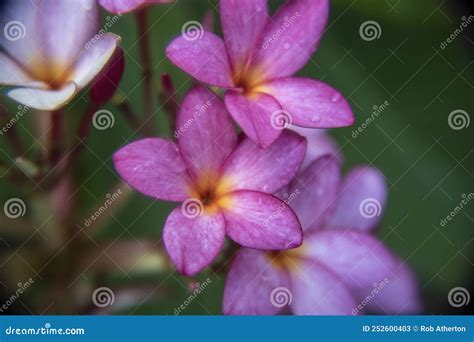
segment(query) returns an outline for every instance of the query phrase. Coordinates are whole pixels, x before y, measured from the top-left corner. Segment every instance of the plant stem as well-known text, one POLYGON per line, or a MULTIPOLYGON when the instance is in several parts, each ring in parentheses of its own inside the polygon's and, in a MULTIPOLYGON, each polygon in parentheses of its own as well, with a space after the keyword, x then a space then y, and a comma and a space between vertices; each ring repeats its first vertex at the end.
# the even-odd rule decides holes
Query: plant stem
POLYGON ((64 138, 63 130, 64 126, 63 114, 61 110, 56 110, 51 112, 51 128, 49 137, 50 141, 49 150, 49 160, 51 167, 55 167, 59 161, 62 155, 63 151, 62 143, 64 138))
MULTIPOLYGON (((25 154, 23 145, 21 140, 16 130, 15 126, 11 126, 5 133, 6 138, 10 145, 14 153, 17 157, 23 156, 25 154)), ((4 106, 0 104, 0 117, 6 122, 8 121, 10 117, 9 113, 5 110, 4 106)))
POLYGON ((144 80, 144 99, 145 111, 143 127, 144 127, 144 133, 151 135, 154 133, 155 127, 155 122, 153 114, 153 95, 152 72, 151 54, 149 40, 149 33, 147 17, 147 7, 144 7, 136 12, 136 17, 138 33, 138 39, 139 43, 142 68, 142 73, 144 80))

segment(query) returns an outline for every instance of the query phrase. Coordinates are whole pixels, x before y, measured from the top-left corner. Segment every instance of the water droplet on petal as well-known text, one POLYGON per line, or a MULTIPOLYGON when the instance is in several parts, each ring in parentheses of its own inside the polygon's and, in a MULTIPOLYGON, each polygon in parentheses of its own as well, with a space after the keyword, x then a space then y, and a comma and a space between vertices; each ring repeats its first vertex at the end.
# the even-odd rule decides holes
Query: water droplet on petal
POLYGON ((291 44, 287 42, 288 43, 284 43, 283 47, 286 51, 287 50, 291 48, 291 44))
POLYGON ((340 101, 341 97, 341 94, 337 93, 336 93, 331 97, 331 101, 334 103, 340 101))
POLYGON ((315 114, 311 119, 311 121, 316 123, 320 121, 320 116, 317 114, 315 114))

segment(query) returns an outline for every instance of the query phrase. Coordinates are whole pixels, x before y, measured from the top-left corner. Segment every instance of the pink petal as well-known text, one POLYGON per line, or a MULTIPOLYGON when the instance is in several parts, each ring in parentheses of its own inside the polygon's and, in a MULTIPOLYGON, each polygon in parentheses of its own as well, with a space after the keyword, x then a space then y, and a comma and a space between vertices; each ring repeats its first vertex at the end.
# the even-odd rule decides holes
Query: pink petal
POLYGON ((198 80, 213 85, 223 87, 233 87, 231 75, 231 70, 223 41, 217 36, 212 33, 204 31, 198 31, 194 30, 188 34, 185 32, 179 37, 173 40, 166 48, 166 55, 174 64, 198 80))
POLYGON ((168 3, 174 0, 99 0, 99 4, 103 7, 108 11, 115 14, 123 14, 137 9, 144 6, 153 4, 164 3, 168 3))
POLYGON ((176 145, 169 141, 158 138, 146 138, 129 144, 123 147, 114 154, 113 158, 115 167, 120 176, 131 186, 145 195, 162 200, 177 201, 183 201, 189 197, 187 192, 188 184, 188 176, 185 164, 176 145))
POLYGON ((64 106, 73 98, 77 91, 77 87, 74 83, 70 82, 60 89, 54 90, 28 87, 20 88, 15 88, 7 92, 7 95, 11 98, 20 103, 39 110, 55 110, 64 106))
POLYGON ((302 241, 302 234, 301 227, 295 214, 286 204, 277 198, 270 195, 254 191, 244 191, 240 190, 226 195, 224 200, 227 204, 223 212, 225 218, 227 235, 236 242, 245 247, 269 250, 278 250, 294 248, 300 245, 302 241))
POLYGON ((70 79, 76 83, 80 89, 83 88, 97 76, 99 72, 103 69, 111 59, 120 42, 120 37, 111 33, 107 33, 99 37, 97 41, 91 42, 91 44, 86 46, 81 53, 72 68, 70 79))
POLYGON ((398 265, 395 257, 386 249, 382 243, 373 237, 367 234, 349 230, 345 231, 341 230, 323 230, 315 234, 305 235, 305 247, 304 251, 308 257, 314 258, 341 278, 349 288, 356 290, 362 289, 367 290, 372 288, 374 283, 378 283, 382 281, 387 277, 391 277, 398 265))
POLYGON ((178 140, 178 144, 183 155, 194 175, 207 172, 215 172, 220 169, 225 160, 233 150, 237 142, 237 135, 232 121, 222 101, 211 92, 200 85, 189 92, 184 99, 177 116, 175 136, 178 140))
POLYGON ((244 96, 235 91, 228 91, 225 96, 225 103, 227 108, 234 119, 239 125, 248 137, 253 141, 263 147, 268 147, 276 140, 281 133, 285 125, 277 126, 278 122, 272 121, 275 116, 282 112, 279 104, 273 97, 262 93, 256 94, 251 97, 244 96))
POLYGON ((41 34, 43 55, 48 61, 53 62, 61 67, 68 67, 90 39, 99 31, 99 13, 97 3, 93 0, 69 1, 63 1, 45 0, 38 5, 37 13, 39 25, 39 34, 41 34))
POLYGON ((92 101, 99 104, 103 104, 107 102, 112 98, 116 91, 122 77, 125 66, 124 52, 122 48, 118 47, 105 67, 101 71, 93 83, 90 90, 90 94, 92 101))
POLYGON ((168 217, 164 227, 163 236, 164 242, 168 253, 179 271, 185 275, 190 276, 194 275, 211 263, 214 258, 218 255, 222 247, 225 236, 225 228, 224 220, 221 214, 209 215, 203 213, 196 217, 190 218, 183 214, 183 209, 180 207, 174 209, 168 217))
POLYGON ((280 302, 272 301, 272 298, 280 288, 289 288, 289 283, 287 274, 280 268, 275 267, 267 253, 257 250, 243 248, 238 253, 232 262, 226 279, 223 302, 223 312, 227 315, 274 315, 282 309, 280 302))
POLYGON ((227 183, 229 190, 254 190, 269 193, 274 193, 290 182, 298 170, 304 157, 306 149, 306 140, 292 131, 285 130, 275 142, 270 147, 265 149, 254 144, 250 139, 246 138, 242 140, 226 163, 223 169, 223 177, 227 183))
POLYGON ((258 55, 254 63, 256 69, 264 73, 264 79, 273 78, 292 75, 307 63, 316 49, 318 43, 322 35, 328 18, 329 6, 329 0, 299 0, 297 1, 289 1, 281 7, 269 22, 264 31, 263 36, 259 44, 258 55))
POLYGON ((316 160, 325 155, 331 154, 338 160, 341 162, 343 161, 343 156, 340 148, 335 140, 328 134, 326 130, 322 129, 314 129, 295 126, 291 125, 289 128, 307 139, 308 143, 308 146, 306 154, 305 159, 301 167, 303 169, 316 160))
POLYGON ((291 288, 293 292, 291 307, 295 315, 349 315, 356 304, 354 299, 349 290, 339 278, 323 266, 311 261, 303 261, 298 264, 299 268, 291 273, 291 288))
POLYGON ((383 210, 385 206, 387 198, 387 188, 383 174, 375 168, 366 166, 360 166, 352 169, 344 178, 339 197, 337 207, 328 225, 335 227, 356 229, 364 231, 369 231, 375 228, 383 215, 383 210))
POLYGON ((269 18, 267 0, 222 0, 220 3, 220 14, 226 47, 232 64, 235 70, 245 65, 253 50, 261 33, 269 18))
POLYGON ((267 83, 264 87, 266 92, 273 96, 289 114, 294 125, 298 126, 316 128, 322 128, 345 127, 353 124, 354 118, 352 111, 348 103, 340 93, 331 87, 322 82, 313 80, 306 78, 289 77, 276 79, 267 83))
POLYGON ((367 302, 366 309, 370 312, 374 312, 393 315, 406 314, 419 314, 422 310, 422 306, 421 299, 419 295, 419 285, 412 271, 408 265, 404 265, 399 260, 399 265, 394 274, 381 282, 369 292, 359 291, 359 296, 361 301, 370 296, 371 300, 367 302))
POLYGON ((315 161, 309 166, 297 175, 291 183, 286 195, 287 202, 297 215, 305 231, 315 230, 323 228, 325 223, 331 217, 333 209, 335 205, 340 183, 340 164, 334 157, 328 156, 324 156, 315 161))

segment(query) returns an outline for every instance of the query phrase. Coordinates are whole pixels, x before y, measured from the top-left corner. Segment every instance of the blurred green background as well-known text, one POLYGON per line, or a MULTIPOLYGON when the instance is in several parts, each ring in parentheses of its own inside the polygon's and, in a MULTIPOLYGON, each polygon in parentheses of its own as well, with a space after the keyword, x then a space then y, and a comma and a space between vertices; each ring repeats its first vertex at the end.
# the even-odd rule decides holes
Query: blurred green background
MULTIPOLYGON (((440 46, 461 24, 463 18, 473 14, 472 8, 468 9, 469 2, 419 0, 415 1, 333 0, 327 31, 311 61, 297 74, 326 81, 347 96, 355 112, 356 124, 352 127, 330 131, 340 145, 344 155, 346 170, 358 164, 372 164, 384 173, 390 188, 388 205, 378 233, 379 238, 411 265, 418 277, 426 314, 459 314, 468 312, 472 305, 457 309, 450 306, 447 299, 449 290, 458 285, 472 290, 474 257, 473 202, 469 204, 444 227, 439 223, 462 199, 461 195, 473 192, 473 124, 461 130, 452 130, 448 124, 448 114, 459 109, 473 115, 474 91, 474 21, 443 50, 440 46), (359 28, 365 21, 377 21, 382 32, 378 39, 366 41, 360 37, 359 28), (354 139, 353 132, 371 115, 374 106, 381 106, 386 100, 389 106, 354 139)), ((115 127, 103 131, 93 130, 76 174, 78 178, 80 206, 77 216, 86 218, 100 206, 118 179, 111 162, 111 154, 119 147, 138 138, 126 124, 116 107, 106 106, 115 116, 115 127)), ((150 18, 155 84, 163 72, 170 74, 181 96, 193 85, 192 81, 165 58, 164 49, 171 38, 180 34, 182 25, 191 20, 201 20, 208 10, 213 10, 216 31, 221 33, 216 1, 181 0, 176 4, 151 7, 150 18)), ((135 273, 112 264, 99 282, 113 288, 147 286, 148 296, 132 309, 123 309, 122 313, 147 314, 172 314, 189 296, 188 280, 171 271, 135 273)), ((162 228, 167 215, 174 205, 158 202, 134 193, 106 227, 97 232, 94 238, 103 249, 117 238, 121 240, 150 239, 155 242, 160 241, 162 228)), ((137 113, 143 113, 141 74, 134 14, 124 14, 111 30, 121 36, 126 58, 126 67, 119 91, 128 97, 137 113)), ((225 274, 206 271, 196 279, 202 281, 209 277, 212 281, 209 287, 184 310, 182 314, 220 314, 225 274)), ((87 94, 73 101, 66 114, 71 126, 76 125, 85 106, 87 94)), ((33 131, 34 114, 31 110, 16 127, 29 146, 34 142, 28 131, 33 131)), ((27 194, 4 179, 0 179, 0 198, 2 203, 12 196, 21 197, 27 194)), ((167 116, 156 100, 157 131, 161 135, 169 135, 167 116)), ((10 162, 13 156, 1 136, 2 162, 10 162)), ((25 299, 25 305, 34 308, 39 298, 25 299)), ((2 102, 15 112, 16 104, 4 97, 2 102)), ((11 312, 27 313, 24 307, 16 303, 11 312)), ((28 267, 20 262, 16 272, 31 272, 28 267)), ((270 1, 273 11, 281 1, 270 1)), ((11 227, 3 226, 0 231, 3 235, 11 227)), ((91 280, 86 270, 83 281, 91 280)))

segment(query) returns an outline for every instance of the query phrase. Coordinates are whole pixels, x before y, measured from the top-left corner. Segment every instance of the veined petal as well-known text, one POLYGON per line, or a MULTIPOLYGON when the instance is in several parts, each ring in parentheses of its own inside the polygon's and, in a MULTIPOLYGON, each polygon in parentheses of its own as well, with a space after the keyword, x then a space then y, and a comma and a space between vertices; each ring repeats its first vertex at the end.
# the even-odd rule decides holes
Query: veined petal
POLYGON ((354 299, 350 291, 345 285, 342 280, 323 266, 309 260, 305 260, 298 263, 298 269, 291 272, 291 288, 293 292, 293 296, 291 306, 293 313, 297 315, 349 315, 356 304, 354 299))
POLYGON ((246 64, 263 30, 269 19, 267 0, 222 0, 220 3, 220 14, 225 43, 233 68, 245 67, 246 64))
POLYGON ((352 169, 344 178, 342 186, 339 194, 337 207, 332 217, 329 222, 329 226, 333 227, 357 229, 368 232, 375 228, 383 215, 383 210, 385 206, 388 192, 385 180, 383 174, 375 168, 366 166, 360 166, 352 169))
POLYGON ((106 33, 89 45, 86 45, 73 66, 71 71, 70 80, 75 82, 80 89, 84 88, 88 83, 92 81, 107 64, 112 57, 120 41, 120 37, 111 33, 106 33))
POLYGON ((321 229, 330 217, 335 206, 341 178, 339 162, 333 157, 329 156, 324 156, 315 161, 302 171, 296 175, 288 190, 288 203, 297 215, 302 225, 304 231, 308 231, 321 229))
POLYGON ((188 175, 185 164, 176 145, 169 141, 158 138, 146 138, 129 144, 123 147, 115 153, 113 157, 115 168, 121 177, 131 186, 145 195, 158 199, 173 201, 182 201, 188 198, 187 188, 188 186, 188 175))
POLYGON ((277 291, 284 288, 289 289, 289 284, 288 275, 280 268, 274 266, 266 252, 247 248, 243 248, 238 253, 232 262, 226 279, 223 302, 223 312, 227 315, 272 315, 278 313, 282 308, 279 303, 272 299, 277 291))
POLYGON ((237 135, 232 121, 222 101, 211 92, 201 86, 197 86, 186 95, 180 108, 177 116, 175 136, 178 140, 179 145, 183 156, 193 174, 197 177, 200 173, 211 172, 218 172, 226 159, 233 150, 237 142, 237 135))
POLYGON ((44 57, 50 62, 63 68, 70 66, 80 51, 85 47, 87 42, 98 32, 99 26, 99 17, 98 6, 94 0, 66 1, 44 0, 38 4, 37 13, 39 25, 39 29, 42 39, 42 48, 44 57))
POLYGON ((302 241, 302 230, 297 218, 293 211, 284 202, 273 196, 259 192, 253 191, 245 191, 241 190, 227 194, 224 199, 226 205, 223 211, 226 223, 226 231, 228 236, 236 242, 245 247, 269 250, 280 250, 293 248, 299 246, 302 241))
POLYGON ((289 114, 294 125, 298 126, 316 128, 324 128, 345 127, 353 124, 354 118, 350 105, 338 91, 322 82, 306 78, 294 77, 288 77, 286 78, 280 78, 270 81, 263 86, 265 92, 273 96, 289 114))
POLYGON ((282 114, 281 107, 277 101, 272 96, 261 93, 256 94, 250 97, 242 95, 236 91, 228 91, 225 96, 225 103, 227 108, 234 119, 239 125, 248 137, 253 141, 263 147, 268 147, 276 140, 281 133, 285 124, 278 126, 278 118, 274 117, 282 114))
POLYGON ((350 230, 324 230, 314 234, 306 235, 303 250, 306 255, 316 260, 320 263, 324 265, 343 280, 348 287, 354 290, 361 289, 365 291, 372 289, 374 283, 378 283, 392 276, 398 265, 395 257, 384 247, 382 243, 373 237, 367 234, 350 230))
POLYGON ((254 144, 250 139, 246 138, 241 141, 224 166, 223 171, 223 178, 226 181, 229 191, 238 190, 254 190, 269 193, 274 193, 289 183, 297 172, 303 160, 306 149, 306 140, 295 133, 285 129, 280 136, 271 146, 266 149, 254 144))
POLYGON ((72 81, 60 89, 56 90, 52 90, 43 88, 21 87, 15 88, 7 92, 7 95, 11 98, 20 103, 39 110, 55 110, 64 106, 73 98, 77 91, 77 87, 72 81))
POLYGON ((292 75, 307 63, 315 51, 319 41, 323 33, 328 18, 329 6, 329 0, 299 0, 297 1, 289 1, 279 9, 269 22, 265 29, 258 47, 258 54, 254 62, 255 68, 262 71, 266 79, 292 75))
POLYGON ((168 3, 174 0, 99 0, 99 4, 103 7, 108 11, 115 14, 123 14, 137 9, 146 5, 162 3, 168 3))
POLYGON ((190 276, 194 275, 211 263, 221 250, 225 236, 225 228, 224 219, 220 213, 209 215, 202 213, 195 217, 191 218, 184 215, 185 209, 178 207, 173 210, 166 221, 163 233, 164 243, 168 253, 179 271, 185 275, 190 276))
POLYGON ((192 35, 184 33, 179 37, 175 38, 166 48, 166 55, 174 64, 198 80, 215 86, 226 87, 232 87, 233 85, 231 74, 231 70, 223 41, 217 36, 212 33, 204 31, 194 31, 192 35))

